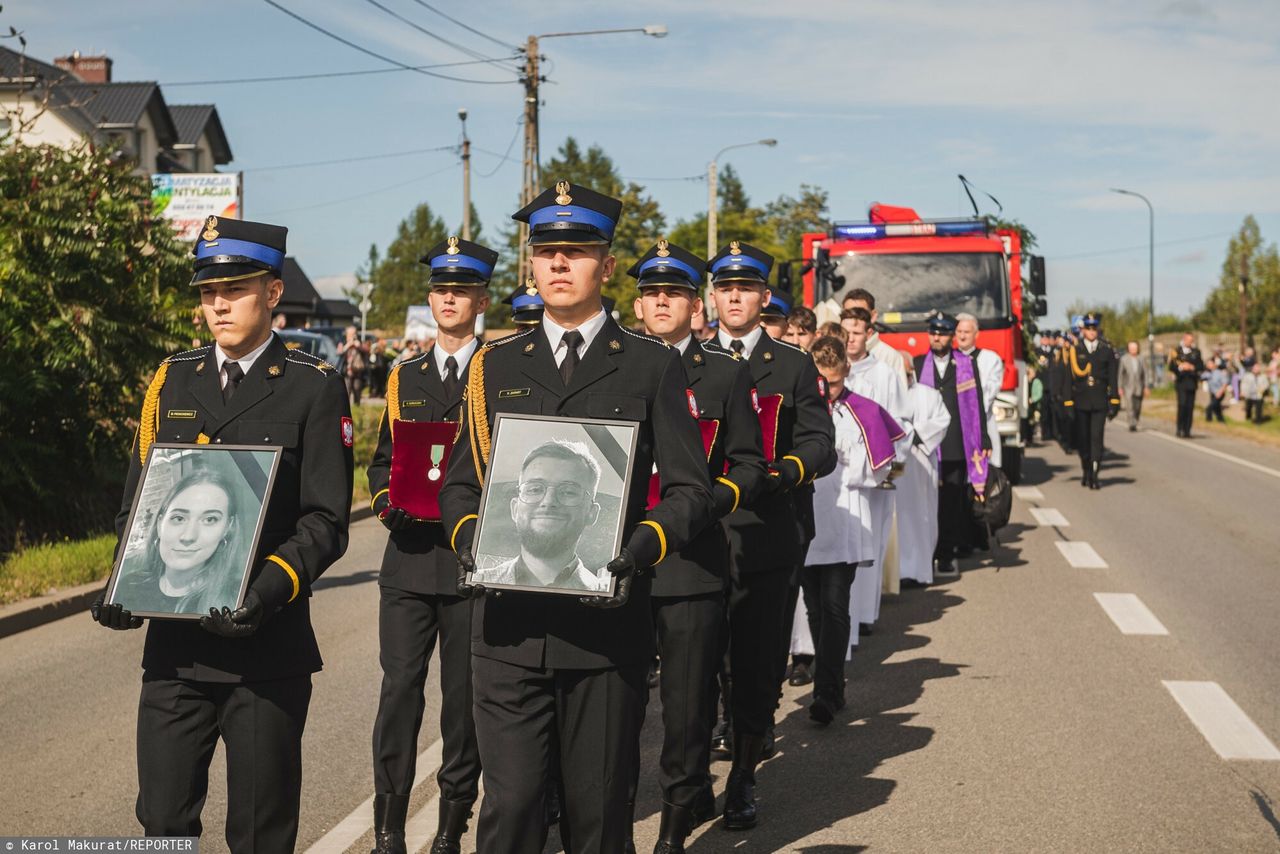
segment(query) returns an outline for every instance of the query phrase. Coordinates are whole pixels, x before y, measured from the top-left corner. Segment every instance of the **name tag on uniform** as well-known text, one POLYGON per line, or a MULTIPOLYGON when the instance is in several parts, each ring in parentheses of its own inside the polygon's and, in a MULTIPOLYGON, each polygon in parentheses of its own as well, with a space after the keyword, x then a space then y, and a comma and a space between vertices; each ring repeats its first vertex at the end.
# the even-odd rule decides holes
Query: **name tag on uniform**
POLYGON ((426 405, 426 400, 406 400, 401 402, 401 407, 420 407, 426 405))
POLYGON ((523 397, 529 396, 531 392, 531 388, 523 388, 521 389, 506 389, 500 390, 498 395, 499 399, 523 397))
POLYGON ((182 410, 172 409, 167 412, 167 417, 171 419, 195 419, 198 413, 194 410, 182 410))

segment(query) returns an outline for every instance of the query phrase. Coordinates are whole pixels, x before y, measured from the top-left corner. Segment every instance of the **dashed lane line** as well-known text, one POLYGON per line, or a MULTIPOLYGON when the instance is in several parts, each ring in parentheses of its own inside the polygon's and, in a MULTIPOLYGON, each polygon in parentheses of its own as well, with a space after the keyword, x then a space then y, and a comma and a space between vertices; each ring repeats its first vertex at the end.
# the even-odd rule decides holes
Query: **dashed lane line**
POLYGON ((1038 500, 1043 500, 1044 496, 1040 489, 1035 486, 1014 486, 1013 491, 1014 495, 1018 498, 1025 501, 1038 500))
POLYGON ((1235 463, 1273 477, 1280 478, 1280 470, 1261 465, 1196 443, 1174 437, 1159 431, 1151 430, 1145 430, 1144 434, 1158 437, 1166 441, 1172 442, 1182 447, 1187 448, 1235 463))
POLYGON ((1231 760, 1259 760, 1280 761, 1280 751, 1246 714, 1216 682, 1198 681, 1176 681, 1164 680, 1163 683, 1187 716, 1221 758, 1231 760))
POLYGON ((1125 593, 1094 593, 1095 598, 1123 635, 1169 635, 1168 631, 1158 619, 1136 595, 1125 593))
POLYGON ((1052 508, 1046 508, 1032 507, 1029 511, 1039 527, 1069 527, 1070 523, 1059 510, 1052 508))
MULTIPOLYGON (((320 839, 307 849, 305 854, 343 854, 367 831, 372 828, 373 795, 361 804, 320 839)), ((442 761, 442 741, 437 740, 416 758, 417 778, 420 782, 433 778, 442 761)))
POLYGON ((1073 568, 1108 568, 1108 565, 1087 541, 1055 541, 1055 545, 1063 556, 1073 568))

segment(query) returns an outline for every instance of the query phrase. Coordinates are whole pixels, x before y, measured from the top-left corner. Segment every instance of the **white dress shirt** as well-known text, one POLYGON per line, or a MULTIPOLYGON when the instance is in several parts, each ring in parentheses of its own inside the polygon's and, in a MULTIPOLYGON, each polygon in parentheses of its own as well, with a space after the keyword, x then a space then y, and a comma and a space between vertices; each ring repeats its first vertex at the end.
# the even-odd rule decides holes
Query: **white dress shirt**
POLYGON ((679 344, 675 345, 676 349, 683 355, 687 350, 692 339, 692 333, 683 339, 679 344))
POLYGON ((457 377, 461 378, 471 357, 479 346, 479 339, 474 338, 456 352, 451 354, 444 351, 438 343, 433 347, 433 356, 437 372, 443 382, 446 378, 448 373, 445 363, 449 356, 453 356, 457 364, 457 377))
POLYGON ((227 362, 236 361, 246 376, 249 372, 254 362, 258 359, 276 337, 273 331, 264 343, 245 356, 238 359, 232 360, 222 349, 219 345, 215 345, 215 356, 221 387, 225 388, 227 381, 227 377, 224 369, 227 362))
MULTIPOLYGON (((749 359, 764 332, 762 325, 757 327, 740 338, 743 344, 742 358, 749 359)), ((722 329, 717 332, 717 342, 722 348, 732 351, 730 344, 735 338, 722 329)))
MULTIPOLYGON (((542 320, 543 329, 552 348, 557 367, 562 364, 567 355, 567 347, 562 347, 562 338, 569 330, 556 323, 549 315, 544 313, 542 320)), ((578 356, 580 360, 589 348, 593 340, 602 328, 608 316, 602 309, 598 313, 583 323, 576 327, 576 331, 580 332, 583 338, 583 342, 578 348, 578 356)))

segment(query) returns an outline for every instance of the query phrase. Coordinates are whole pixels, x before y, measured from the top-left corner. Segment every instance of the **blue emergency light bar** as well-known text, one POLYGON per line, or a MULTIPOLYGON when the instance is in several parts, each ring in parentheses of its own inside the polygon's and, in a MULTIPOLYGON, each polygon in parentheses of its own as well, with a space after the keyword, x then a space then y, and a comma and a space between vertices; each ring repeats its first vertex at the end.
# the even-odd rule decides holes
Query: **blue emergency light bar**
POLYGON ((886 223, 834 223, 829 234, 834 239, 868 240, 892 237, 918 237, 983 235, 987 234, 987 224, 980 220, 886 223))

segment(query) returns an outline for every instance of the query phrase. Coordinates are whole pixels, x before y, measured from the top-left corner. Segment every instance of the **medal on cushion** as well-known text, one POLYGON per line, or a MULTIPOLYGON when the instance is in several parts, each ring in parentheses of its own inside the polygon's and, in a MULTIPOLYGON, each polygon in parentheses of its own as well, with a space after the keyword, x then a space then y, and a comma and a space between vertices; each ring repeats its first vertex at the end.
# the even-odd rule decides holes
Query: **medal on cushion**
POLYGON ((432 467, 427 474, 428 479, 434 482, 440 479, 441 476, 440 465, 442 461, 445 449, 443 445, 432 445, 430 450, 432 467))

